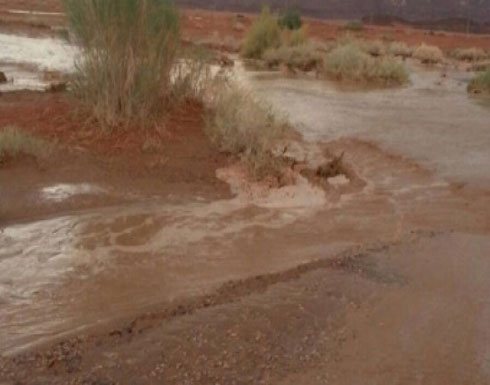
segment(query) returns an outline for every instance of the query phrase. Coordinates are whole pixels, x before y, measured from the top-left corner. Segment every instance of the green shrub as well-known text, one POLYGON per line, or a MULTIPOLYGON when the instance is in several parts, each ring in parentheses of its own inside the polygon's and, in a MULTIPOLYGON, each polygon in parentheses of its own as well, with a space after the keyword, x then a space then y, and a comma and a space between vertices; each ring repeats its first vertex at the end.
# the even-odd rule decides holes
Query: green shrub
POLYGON ((360 32, 364 30, 364 25, 362 22, 358 21, 348 21, 343 25, 343 29, 349 31, 356 32, 360 32))
POLYGON ((301 45, 291 46, 282 46, 278 48, 271 48, 264 52, 263 58, 269 67, 276 67, 283 64, 292 69, 298 69, 302 71, 309 71, 320 68, 323 62, 323 56, 321 53, 313 43, 306 43, 301 45))
POLYGON ((285 124, 278 121, 269 106, 258 100, 249 92, 227 83, 219 84, 208 104, 211 112, 207 120, 206 129, 212 141, 217 144, 221 151, 240 156, 250 167, 255 176, 262 177, 275 169, 277 159, 272 152, 273 146, 280 138, 285 124))
POLYGON ((324 72, 328 75, 340 80, 345 79, 358 80, 363 78, 366 70, 369 59, 369 56, 364 52, 355 43, 348 43, 350 44, 341 45, 332 50, 326 57, 324 61, 324 72))
POLYGON ((440 48, 433 46, 427 45, 424 43, 417 47, 413 54, 414 57, 420 61, 425 64, 432 64, 441 63, 444 59, 444 55, 440 48))
POLYGON ((369 79, 386 84, 403 84, 409 81, 409 77, 408 72, 401 61, 390 57, 385 57, 372 61, 368 78, 369 79))
POLYGON ((74 92, 92 111, 98 120, 111 126, 125 124, 135 119, 142 123, 161 110, 162 103, 169 102, 172 92, 172 72, 177 56, 180 36, 179 29, 179 15, 173 3, 169 0, 110 0, 64 0, 66 12, 70 26, 83 52, 77 64, 77 74, 73 86, 74 92))
POLYGON ((323 72, 328 76, 340 80, 358 81, 368 83, 397 84, 402 84, 408 81, 409 76, 402 62, 392 57, 378 58, 374 58, 367 54, 356 43, 349 43, 344 45, 340 45, 326 55, 324 61, 323 72))
POLYGON ((297 30, 301 28, 303 23, 302 22, 301 17, 299 12, 293 10, 289 10, 279 19, 279 23, 280 27, 291 30, 297 30))
POLYGON ((452 56, 458 60, 465 61, 477 61, 485 59, 487 56, 484 50, 477 48, 469 48, 463 49, 459 48, 457 49, 456 49, 452 52, 452 56))
POLYGON ((487 71, 475 77, 470 83, 468 87, 468 91, 472 93, 481 93, 490 94, 490 69, 487 70, 487 71))
POLYGON ((406 58, 411 57, 413 53, 413 49, 403 42, 393 42, 388 45, 388 53, 389 53, 394 56, 398 56, 406 58))
POLYGON ((22 155, 29 155, 37 158, 43 156, 49 151, 50 147, 45 141, 29 134, 24 133, 17 129, 12 127, 7 127, 0 131, 0 164, 7 159, 22 155))
POLYGON ((271 13, 269 7, 264 7, 261 14, 252 26, 245 37, 242 49, 242 55, 247 58, 260 59, 267 48, 274 48, 280 46, 281 42, 281 31, 278 23, 278 19, 276 15, 271 13))

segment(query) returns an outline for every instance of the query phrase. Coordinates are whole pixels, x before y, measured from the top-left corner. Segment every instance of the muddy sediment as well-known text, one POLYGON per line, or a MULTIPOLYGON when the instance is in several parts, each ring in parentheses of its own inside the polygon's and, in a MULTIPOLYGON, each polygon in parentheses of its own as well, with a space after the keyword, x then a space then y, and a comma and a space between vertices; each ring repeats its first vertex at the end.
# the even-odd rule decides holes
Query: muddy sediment
POLYGON ((63 94, 11 93, 0 97, 0 125, 15 124, 36 134, 59 139, 62 148, 49 163, 23 162, 0 170, 1 186, 3 220, 0 231, 0 381, 17 384, 217 384, 316 384, 393 383, 406 384, 461 383, 484 384, 490 382, 490 357, 488 260, 490 221, 488 106, 467 98, 464 88, 469 75, 455 69, 443 77, 439 72, 410 65, 414 82, 404 89, 341 90, 319 80, 287 79, 266 73, 239 75, 283 113, 286 106, 303 137, 287 149, 294 161, 288 185, 251 183, 242 170, 213 149, 203 134, 200 106, 188 105, 170 120, 163 134, 165 147, 141 151, 148 138, 128 135, 116 146, 109 146, 115 137, 98 138, 90 127, 75 134, 63 94), (322 171, 326 160, 342 158, 333 175, 322 171))

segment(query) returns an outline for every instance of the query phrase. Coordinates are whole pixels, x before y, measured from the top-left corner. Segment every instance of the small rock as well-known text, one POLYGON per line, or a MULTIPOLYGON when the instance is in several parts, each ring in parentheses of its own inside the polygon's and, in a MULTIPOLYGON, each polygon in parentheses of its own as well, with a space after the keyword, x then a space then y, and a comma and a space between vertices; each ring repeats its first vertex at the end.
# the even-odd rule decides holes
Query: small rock
POLYGON ((6 83, 8 80, 4 72, 0 71, 0 84, 6 83))

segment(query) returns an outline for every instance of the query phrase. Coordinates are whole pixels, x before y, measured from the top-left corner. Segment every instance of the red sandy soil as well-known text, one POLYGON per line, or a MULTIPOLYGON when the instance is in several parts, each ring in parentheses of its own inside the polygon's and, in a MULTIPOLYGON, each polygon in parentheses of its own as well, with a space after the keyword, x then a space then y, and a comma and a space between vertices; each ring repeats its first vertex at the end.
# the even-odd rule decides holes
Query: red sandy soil
MULTIPOLYGON (((183 33, 185 38, 202 39, 210 38, 216 41, 216 46, 221 46, 234 39, 238 42, 242 39, 246 31, 253 21, 255 15, 229 12, 216 12, 192 9, 186 9, 183 13, 183 33)), ((455 48, 476 47, 490 50, 490 35, 478 35, 450 32, 433 32, 400 24, 389 26, 366 26, 364 31, 358 36, 368 39, 385 39, 401 41, 414 45, 425 43, 438 46, 445 50, 451 50, 455 48)), ((38 11, 43 12, 62 12, 63 8, 60 0, 47 0, 43 1, 27 0, 5 0, 0 5, 0 28, 4 30, 9 28, 22 29, 35 29, 39 33, 48 33, 52 27, 58 27, 64 24, 64 19, 59 16, 14 14, 8 13, 9 9, 38 11)), ((313 38, 325 41, 334 40, 345 32, 342 28, 344 21, 329 21, 307 18, 306 24, 309 35, 313 38)))
POLYGON ((75 114, 69 98, 65 93, 55 94, 31 92, 4 93, 0 98, 0 129, 9 126, 13 126, 57 144, 50 156, 37 162, 25 159, 7 163, 0 167, 0 179, 10 182, 0 184, 0 221, 8 221, 69 210, 109 205, 149 197, 175 195, 180 197, 200 195, 215 198, 229 195, 228 187, 215 177, 215 170, 227 164, 227 156, 216 151, 203 130, 204 122, 204 110, 200 104, 190 101, 178 106, 165 117, 158 126, 146 129, 140 127, 102 132, 98 126, 85 117, 75 114), (99 185, 118 193, 101 196, 85 197, 49 205, 34 194, 40 187, 57 183, 91 183, 99 185))

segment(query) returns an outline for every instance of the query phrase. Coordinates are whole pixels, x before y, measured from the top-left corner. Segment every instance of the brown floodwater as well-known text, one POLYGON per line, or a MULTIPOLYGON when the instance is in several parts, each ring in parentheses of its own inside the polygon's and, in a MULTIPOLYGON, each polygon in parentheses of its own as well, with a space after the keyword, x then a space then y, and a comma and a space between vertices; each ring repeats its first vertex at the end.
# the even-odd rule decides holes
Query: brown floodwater
MULTIPOLYGON (((137 314, 185 297, 204 293, 227 281, 285 269, 320 258, 333 257, 342 251, 368 244, 396 241, 415 230, 454 231, 487 235, 490 231, 490 150, 490 105, 467 97, 465 87, 469 74, 448 70, 445 78, 438 72, 413 67, 412 85, 400 89, 378 90, 341 90, 322 80, 287 79, 274 75, 257 73, 249 75, 250 83, 279 110, 288 114, 303 135, 308 154, 345 152, 345 159, 359 183, 322 189, 299 177, 297 185, 266 192, 237 182, 229 170, 222 170, 219 176, 228 180, 237 196, 230 200, 210 201, 197 198, 193 201, 152 201, 9 225, 0 231, 0 354, 12 354, 73 333, 137 314)), ((44 189, 64 199, 58 187, 44 189)))

